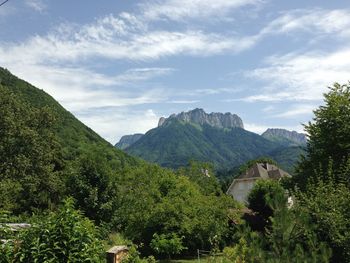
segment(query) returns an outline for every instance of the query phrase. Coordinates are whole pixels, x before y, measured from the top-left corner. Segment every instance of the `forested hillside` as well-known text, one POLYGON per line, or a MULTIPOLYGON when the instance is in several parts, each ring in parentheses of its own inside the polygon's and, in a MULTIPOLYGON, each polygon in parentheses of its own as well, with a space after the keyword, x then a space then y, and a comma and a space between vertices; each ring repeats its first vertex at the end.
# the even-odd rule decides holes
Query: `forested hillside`
POLYGON ((107 142, 93 131, 75 118, 71 113, 64 109, 61 105, 45 92, 20 79, 13 75, 7 70, 0 67, 0 83, 2 87, 8 90, 22 103, 24 103, 30 107, 37 109, 48 109, 54 120, 50 128, 57 138, 63 151, 64 157, 66 159, 73 159, 77 157, 89 147, 96 147, 104 151, 115 158, 119 160, 121 164, 128 163, 134 163, 135 159, 128 156, 121 151, 113 149, 108 142, 107 142))

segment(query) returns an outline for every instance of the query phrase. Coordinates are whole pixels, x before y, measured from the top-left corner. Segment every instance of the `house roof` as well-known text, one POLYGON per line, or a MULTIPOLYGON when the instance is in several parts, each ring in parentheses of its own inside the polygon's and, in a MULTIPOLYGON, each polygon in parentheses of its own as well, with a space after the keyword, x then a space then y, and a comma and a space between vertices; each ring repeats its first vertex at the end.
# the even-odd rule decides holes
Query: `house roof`
POLYGON ((289 174, 275 165, 266 163, 256 163, 250 167, 245 173, 243 173, 233 180, 233 181, 227 191, 227 193, 229 193, 231 188, 236 184, 234 183, 241 181, 245 181, 261 179, 272 179, 277 180, 283 177, 292 177, 289 174))
POLYGON ((237 177, 236 179, 260 178, 265 179, 279 179, 283 177, 290 177, 290 175, 286 172, 278 167, 272 164, 264 163, 256 163, 244 173, 237 177))

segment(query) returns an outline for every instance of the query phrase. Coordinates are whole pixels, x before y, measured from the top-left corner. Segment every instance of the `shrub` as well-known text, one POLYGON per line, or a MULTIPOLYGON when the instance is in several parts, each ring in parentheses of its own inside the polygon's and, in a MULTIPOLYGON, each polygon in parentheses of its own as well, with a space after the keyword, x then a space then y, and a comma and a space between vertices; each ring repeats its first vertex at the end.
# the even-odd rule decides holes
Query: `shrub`
POLYGON ((183 237, 179 237, 174 233, 157 235, 159 234, 155 233, 152 240, 150 244, 151 247, 157 254, 162 255, 166 255, 170 258, 171 254, 172 255, 180 254, 182 251, 186 249, 187 248, 183 246, 182 241, 183 237))
POLYGON ((273 210, 271 206, 272 199, 279 197, 283 203, 287 204, 287 198, 285 194, 285 191, 281 185, 277 181, 269 180, 258 180, 252 189, 248 196, 248 207, 256 213, 260 220, 259 221, 261 225, 257 226, 257 230, 258 229, 262 231, 266 226, 271 225, 270 218, 273 214, 273 210))
POLYGON ((93 223, 82 216, 80 212, 74 209, 73 202, 71 199, 67 199, 61 209, 56 213, 52 213, 44 220, 35 224, 30 228, 22 233, 20 236, 21 241, 17 251, 14 252, 15 262, 53 262, 57 263, 80 262, 89 262, 94 263, 103 262, 103 247, 100 241, 96 238, 97 234, 93 223))

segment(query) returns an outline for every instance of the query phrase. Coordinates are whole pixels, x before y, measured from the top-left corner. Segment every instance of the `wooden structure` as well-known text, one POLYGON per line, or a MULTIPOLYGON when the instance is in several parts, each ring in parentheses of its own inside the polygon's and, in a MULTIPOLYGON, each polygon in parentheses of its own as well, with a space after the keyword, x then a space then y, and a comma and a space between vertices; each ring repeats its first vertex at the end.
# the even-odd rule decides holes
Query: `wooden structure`
POLYGON ((107 251, 107 263, 121 263, 122 259, 127 255, 128 251, 129 250, 127 246, 115 246, 113 247, 107 251))

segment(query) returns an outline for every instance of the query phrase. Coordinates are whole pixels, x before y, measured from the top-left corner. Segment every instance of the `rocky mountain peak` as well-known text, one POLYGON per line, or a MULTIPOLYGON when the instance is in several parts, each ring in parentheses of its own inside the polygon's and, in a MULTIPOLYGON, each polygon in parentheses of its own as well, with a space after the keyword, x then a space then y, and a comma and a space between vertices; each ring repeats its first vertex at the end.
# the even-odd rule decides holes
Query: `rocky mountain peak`
POLYGON ((187 112, 182 112, 178 114, 173 114, 167 118, 161 117, 159 120, 158 127, 162 126, 167 123, 175 119, 185 122, 203 125, 207 124, 208 125, 219 128, 231 128, 238 127, 244 129, 243 122, 240 117, 235 114, 228 113, 220 113, 214 112, 207 114, 203 109, 197 108, 187 112))
POLYGON ((270 128, 266 130, 262 135, 264 137, 271 140, 271 139, 276 141, 277 140, 287 140, 292 143, 294 143, 297 145, 306 145, 307 141, 307 139, 306 134, 302 133, 299 133, 295 131, 289 131, 285 129, 274 128, 270 128))

